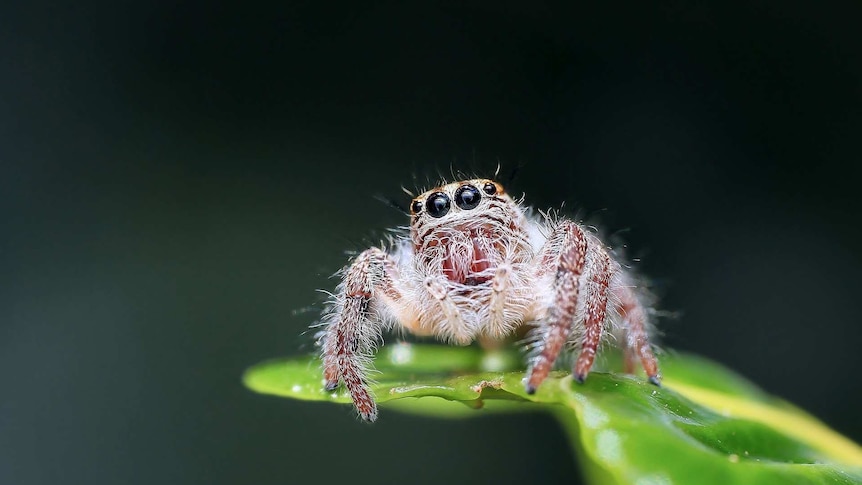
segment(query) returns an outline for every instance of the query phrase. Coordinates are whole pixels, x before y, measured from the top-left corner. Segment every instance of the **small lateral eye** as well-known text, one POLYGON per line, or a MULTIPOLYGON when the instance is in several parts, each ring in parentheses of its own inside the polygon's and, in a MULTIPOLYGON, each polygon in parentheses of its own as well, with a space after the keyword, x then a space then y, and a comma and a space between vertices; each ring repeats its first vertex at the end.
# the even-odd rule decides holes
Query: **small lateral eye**
POLYGON ((450 205, 451 205, 449 197, 444 193, 440 192, 436 192, 431 195, 428 198, 425 205, 427 213, 433 217, 438 218, 443 217, 450 209, 450 205))
POLYGON ((484 183, 483 190, 487 195, 493 195, 497 193, 497 188, 495 184, 490 182, 489 182, 485 184, 484 183))
POLYGON ((422 209, 423 203, 419 200, 414 200, 411 205, 411 212, 414 214, 418 214, 422 209))
POLYGON ((454 197, 456 205, 462 209, 468 210, 477 207, 481 199, 481 195, 476 187, 468 184, 459 187, 455 192, 454 197))

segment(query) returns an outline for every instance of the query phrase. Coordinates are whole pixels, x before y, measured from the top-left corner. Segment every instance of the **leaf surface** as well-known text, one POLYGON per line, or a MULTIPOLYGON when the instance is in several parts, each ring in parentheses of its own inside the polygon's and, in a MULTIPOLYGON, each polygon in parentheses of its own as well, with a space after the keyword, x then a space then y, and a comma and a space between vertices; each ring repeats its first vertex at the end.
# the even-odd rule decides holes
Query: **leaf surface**
MULTIPOLYGON (((767 394, 728 369, 698 356, 671 353, 661 356, 663 388, 657 388, 638 376, 594 371, 583 385, 575 383, 566 372, 554 372, 533 396, 523 392, 523 364, 517 352, 486 352, 474 347, 455 347, 398 343, 382 348, 375 360, 377 371, 373 390, 382 408, 445 417, 463 417, 485 412, 530 410, 540 406, 558 417, 587 476, 593 483, 684 484, 779 484, 862 483, 862 448, 801 410, 767 394)), ((315 356, 267 361, 248 369, 243 382, 254 391, 295 399, 351 403, 347 390, 323 391, 319 359, 315 356)))

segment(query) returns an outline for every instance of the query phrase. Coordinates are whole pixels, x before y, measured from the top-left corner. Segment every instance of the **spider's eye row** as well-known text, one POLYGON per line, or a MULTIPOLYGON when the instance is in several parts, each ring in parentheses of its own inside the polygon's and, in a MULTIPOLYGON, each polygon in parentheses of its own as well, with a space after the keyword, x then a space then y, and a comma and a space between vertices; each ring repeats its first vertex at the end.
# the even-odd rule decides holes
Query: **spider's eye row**
POLYGON ((493 195, 497 193, 497 187, 494 183, 488 182, 483 186, 483 191, 488 195, 493 195))
POLYGON ((419 200, 414 200, 411 205, 411 212, 414 214, 418 214, 422 209, 423 205, 421 201, 419 200))
POLYGON ((478 189, 472 185, 466 184, 459 187, 454 194, 455 203, 459 208, 467 210, 477 207, 481 199, 481 195, 478 189))
POLYGON ((440 192, 436 192, 431 195, 428 198, 425 205, 427 213, 433 217, 438 218, 443 217, 450 209, 450 205, 451 205, 449 197, 444 193, 440 192))

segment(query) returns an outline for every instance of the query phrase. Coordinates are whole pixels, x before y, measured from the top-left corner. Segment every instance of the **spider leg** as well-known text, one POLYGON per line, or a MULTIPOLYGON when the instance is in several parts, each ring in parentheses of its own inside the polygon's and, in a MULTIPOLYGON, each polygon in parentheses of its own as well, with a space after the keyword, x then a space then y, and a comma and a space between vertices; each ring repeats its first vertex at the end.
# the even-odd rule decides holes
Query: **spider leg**
POLYGON ((546 318, 542 321, 538 330, 541 340, 536 348, 538 352, 532 363, 525 387, 527 393, 532 395, 548 375, 554 363, 568 338, 577 311, 579 294, 580 277, 584 269, 587 252, 587 237, 578 225, 570 221, 563 221, 556 227, 538 256, 540 263, 539 274, 543 275, 554 269, 553 284, 553 301, 548 310, 546 318))
POLYGON ((508 263, 503 263, 498 266, 491 283, 491 296, 489 310, 489 319, 487 323, 487 334, 497 337, 502 337, 508 333, 510 329, 506 326, 504 310, 508 295, 508 291, 511 286, 511 279, 512 266, 508 263))
POLYGON ((424 282, 427 290, 430 294, 438 303, 446 318, 444 322, 440 324, 441 331, 457 344, 466 345, 472 341, 473 335, 471 328, 465 321, 458 307, 449 294, 449 289, 441 278, 427 277, 424 282))
POLYGON ((626 373, 634 370, 635 360, 639 359, 651 383, 660 387, 661 376, 659 372, 657 362, 651 348, 645 326, 646 314, 632 287, 623 286, 613 289, 619 303, 619 312, 623 316, 626 336, 625 350, 626 360, 626 373))
POLYGON ((586 292, 586 305, 584 322, 585 330, 580 353, 573 369, 573 377, 578 383, 583 383, 594 362, 597 349, 600 343, 604 329, 604 325, 606 317, 608 297, 608 288, 611 277, 611 263, 609 255, 601 245, 590 245, 588 251, 593 254, 588 255, 588 259, 592 262, 586 274, 585 288, 586 292))
POLYGON ((368 388, 366 361, 382 331, 382 319, 371 311, 372 304, 380 303, 390 305, 401 300, 401 295, 396 286, 398 275, 395 261, 379 248, 372 248, 361 253, 347 269, 328 325, 322 339, 322 356, 324 371, 325 389, 331 391, 343 380, 360 415, 365 421, 374 421, 377 416, 376 403, 368 388))

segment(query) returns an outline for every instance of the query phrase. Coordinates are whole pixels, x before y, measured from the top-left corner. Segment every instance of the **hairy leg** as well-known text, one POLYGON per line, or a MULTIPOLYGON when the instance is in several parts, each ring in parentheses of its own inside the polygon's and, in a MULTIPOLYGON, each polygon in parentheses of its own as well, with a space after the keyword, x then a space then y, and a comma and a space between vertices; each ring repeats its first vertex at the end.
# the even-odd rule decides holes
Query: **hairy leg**
POLYGON ((633 289, 629 287, 620 287, 613 290, 619 302, 619 310, 624 320, 624 326, 626 337, 625 347, 626 357, 626 371, 631 372, 634 368, 634 360, 639 359, 651 383, 659 386, 661 378, 656 359, 652 351, 646 329, 646 314, 633 289))
POLYGON ((586 274, 585 294, 586 300, 586 306, 584 320, 585 331, 582 342, 581 350, 573 370, 573 377, 578 383, 583 383, 594 362, 596 353, 602 337, 606 317, 608 297, 608 288, 611 275, 611 260, 605 249, 599 245, 590 245, 589 250, 588 260, 592 262, 586 274))
POLYGON ((587 237, 578 225, 570 221, 563 221, 556 227, 543 248, 538 259, 541 266, 537 271, 541 275, 554 271, 553 290, 553 302, 548 310, 546 318, 538 329, 541 339, 537 348, 538 352, 532 363, 525 387, 527 393, 532 394, 548 375, 561 350, 568 338, 578 305, 580 277, 584 269, 587 251, 587 237))
POLYGON ((442 278, 427 277, 424 283, 429 293, 438 303, 440 308, 445 316, 445 320, 440 325, 443 334, 454 342, 461 345, 468 345, 473 339, 473 331, 463 318, 458 307, 452 300, 450 296, 448 287, 442 278))
POLYGON ((372 248, 361 253, 346 270, 331 320, 322 339, 322 352, 325 386, 326 390, 334 390, 340 382, 344 382, 361 417, 367 421, 375 421, 377 414, 376 404, 368 389, 366 371, 364 363, 380 335, 382 323, 377 315, 370 315, 369 308, 373 302, 386 303, 400 300, 401 296, 396 288, 397 272, 395 262, 380 249, 372 248))
POLYGON ((488 334, 496 336, 504 336, 510 328, 506 327, 504 311, 511 285, 511 278, 512 266, 508 263, 503 263, 497 267, 491 285, 492 292, 491 296, 489 312, 489 320, 487 323, 488 334))

